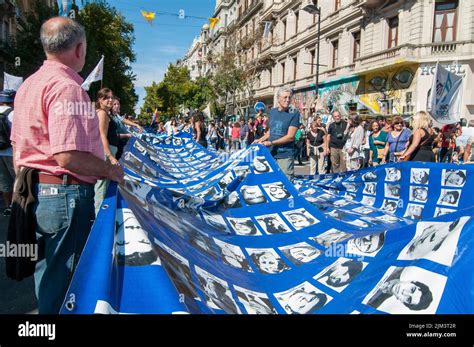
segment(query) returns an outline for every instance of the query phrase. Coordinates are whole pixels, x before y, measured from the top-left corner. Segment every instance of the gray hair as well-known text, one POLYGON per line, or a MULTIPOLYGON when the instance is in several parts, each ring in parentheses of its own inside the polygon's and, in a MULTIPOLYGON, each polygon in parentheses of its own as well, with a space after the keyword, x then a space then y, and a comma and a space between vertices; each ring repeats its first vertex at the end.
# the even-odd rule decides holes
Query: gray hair
POLYGON ((285 93, 289 92, 291 97, 293 94, 293 90, 289 87, 280 87, 277 91, 276 95, 278 99, 283 93, 285 93))
POLYGON ((58 17, 63 20, 57 22, 51 23, 51 19, 44 23, 41 28, 40 35, 43 48, 46 53, 51 53, 53 54, 65 52, 72 48, 78 43, 86 38, 84 27, 77 22, 69 18, 63 17, 58 17))

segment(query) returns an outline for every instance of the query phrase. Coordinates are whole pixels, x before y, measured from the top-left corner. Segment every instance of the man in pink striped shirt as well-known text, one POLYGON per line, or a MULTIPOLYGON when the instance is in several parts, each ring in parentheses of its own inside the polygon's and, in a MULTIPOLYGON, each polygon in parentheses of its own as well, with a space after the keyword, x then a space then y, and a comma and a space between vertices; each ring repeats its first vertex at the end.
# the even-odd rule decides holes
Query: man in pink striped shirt
POLYGON ((63 17, 56 17, 45 22, 41 29, 41 40, 47 59, 39 70, 25 81, 18 91, 15 101, 15 117, 11 136, 16 171, 26 167, 38 170, 38 178, 34 185, 35 211, 37 224, 36 233, 40 256, 36 264, 35 279, 36 294, 38 299, 39 313, 59 313, 65 294, 95 218, 94 207, 94 183, 100 178, 106 178, 119 182, 123 181, 123 172, 120 166, 113 166, 104 161, 99 131, 99 123, 95 113, 95 109, 87 94, 81 87, 83 80, 78 73, 84 67, 86 52, 86 40, 84 28, 73 20, 63 17))

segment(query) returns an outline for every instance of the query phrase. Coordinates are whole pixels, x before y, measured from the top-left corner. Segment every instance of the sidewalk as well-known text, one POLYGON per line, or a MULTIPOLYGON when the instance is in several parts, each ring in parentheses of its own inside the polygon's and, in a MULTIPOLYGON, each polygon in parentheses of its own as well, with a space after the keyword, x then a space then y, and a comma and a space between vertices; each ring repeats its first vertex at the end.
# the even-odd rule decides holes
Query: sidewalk
POLYGON ((295 174, 296 176, 303 175, 308 175, 310 174, 310 170, 309 161, 303 161, 303 164, 305 164, 301 166, 299 165, 295 165, 295 174))
MULTIPOLYGON (((34 290, 34 280, 32 276, 20 282, 14 281, 10 279, 6 276, 5 263, 5 258, 0 257, 0 314, 12 314, 35 313, 37 312, 37 305, 34 290)), ((4 203, 0 196, 0 243, 4 245, 6 242, 8 223, 8 217, 3 216, 4 203)))

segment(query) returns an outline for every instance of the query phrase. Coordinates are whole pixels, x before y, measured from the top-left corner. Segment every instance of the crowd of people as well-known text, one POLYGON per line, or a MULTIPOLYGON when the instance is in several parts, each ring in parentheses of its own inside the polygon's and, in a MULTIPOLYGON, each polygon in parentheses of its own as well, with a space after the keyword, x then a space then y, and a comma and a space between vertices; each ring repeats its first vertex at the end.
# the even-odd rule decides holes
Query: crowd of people
POLYGON ((163 131, 171 135, 176 130, 192 132, 204 147, 211 145, 217 150, 231 152, 248 147, 254 143, 262 143, 269 147, 273 156, 291 180, 293 176, 293 165, 304 165, 303 160, 309 160, 310 168, 310 175, 342 172, 380 165, 390 162, 410 161, 456 163, 471 162, 471 146, 474 139, 474 122, 463 119, 458 123, 445 125, 440 128, 433 127, 433 121, 427 112, 421 110, 407 120, 399 116, 389 117, 363 118, 356 113, 343 118, 338 110, 330 114, 319 114, 312 109, 308 121, 301 124, 299 113, 288 103, 291 98, 291 89, 283 88, 278 91, 276 107, 271 109, 269 117, 261 111, 254 118, 242 119, 234 123, 224 121, 212 122, 205 126, 203 114, 199 113, 199 121, 196 126, 195 116, 191 117, 191 121, 180 120, 180 125, 173 129, 163 126, 163 131))
MULTIPOLYGON (((37 241, 40 256, 34 267, 35 287, 40 313, 58 313, 109 182, 123 182, 124 173, 118 162, 126 142, 131 136, 126 127, 144 131, 137 123, 120 116, 120 102, 111 89, 103 88, 97 94, 95 105, 90 111, 83 105, 93 105, 88 95, 81 87, 83 80, 79 73, 85 64, 86 50, 86 36, 84 28, 78 22, 66 17, 54 17, 41 26, 41 42, 47 59, 38 71, 25 80, 17 92, 7 91, 0 92, 0 189, 6 205, 4 215, 12 215, 9 228, 15 230, 17 234, 32 234, 37 241), (24 186, 27 195, 12 196, 14 180, 16 186, 24 186), (20 220, 34 220, 16 224, 20 220)), ((158 124, 157 133, 173 134, 183 130, 192 133, 196 141, 204 147, 212 146, 221 151, 235 151, 257 143, 266 146, 284 173, 292 180, 295 160, 301 163, 306 158, 310 159, 311 174, 355 170, 365 166, 382 164, 389 161, 410 160, 452 162, 469 161, 474 131, 474 123, 447 125, 440 129, 433 128, 428 113, 419 112, 414 116, 410 126, 399 116, 390 120, 380 117, 370 123, 356 115, 343 119, 337 110, 327 118, 313 112, 306 124, 300 124, 300 114, 290 104, 292 93, 291 88, 280 88, 277 93, 277 104, 266 116, 261 109, 256 117, 231 123, 222 121, 206 123, 202 112, 194 112, 190 117, 158 124)), ((272 187, 281 194, 286 194, 282 187, 272 187)))

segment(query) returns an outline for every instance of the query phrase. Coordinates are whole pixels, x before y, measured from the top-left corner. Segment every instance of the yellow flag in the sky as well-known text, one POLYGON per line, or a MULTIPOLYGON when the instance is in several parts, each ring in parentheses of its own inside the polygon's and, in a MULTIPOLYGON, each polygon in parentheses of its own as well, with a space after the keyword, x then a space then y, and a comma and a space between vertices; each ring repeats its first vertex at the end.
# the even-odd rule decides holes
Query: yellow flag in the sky
POLYGON ((142 16, 143 16, 151 25, 154 19, 155 19, 156 13, 154 12, 141 11, 142 16))
POLYGON ((220 18, 219 18, 211 17, 213 18, 209 18, 210 28, 213 29, 214 29, 214 28, 218 23, 220 20, 220 18))

